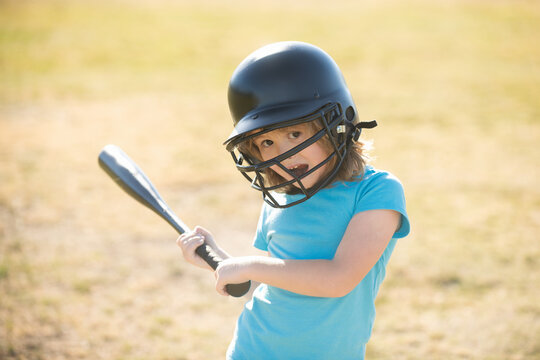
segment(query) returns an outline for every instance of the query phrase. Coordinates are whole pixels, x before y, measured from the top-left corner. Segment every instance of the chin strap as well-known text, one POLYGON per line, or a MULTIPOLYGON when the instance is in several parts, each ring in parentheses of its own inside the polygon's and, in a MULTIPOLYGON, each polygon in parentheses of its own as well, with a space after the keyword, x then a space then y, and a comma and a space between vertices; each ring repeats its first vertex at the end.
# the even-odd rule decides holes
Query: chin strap
POLYGON ((360 136, 362 128, 371 129, 377 126, 378 125, 376 120, 372 120, 370 121, 364 121, 360 122, 353 127, 352 139, 357 142, 360 136))

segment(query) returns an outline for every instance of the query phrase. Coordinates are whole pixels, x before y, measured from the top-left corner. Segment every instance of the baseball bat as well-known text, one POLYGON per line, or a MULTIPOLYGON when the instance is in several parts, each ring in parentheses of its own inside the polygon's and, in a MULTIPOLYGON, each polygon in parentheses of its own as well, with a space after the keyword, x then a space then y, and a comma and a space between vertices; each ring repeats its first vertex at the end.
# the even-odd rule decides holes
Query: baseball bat
MULTIPOLYGON (((132 197, 148 208, 156 213, 168 223, 180 234, 190 231, 187 225, 180 220, 165 202, 149 179, 137 165, 134 161, 129 158, 118 146, 110 144, 104 147, 100 153, 98 159, 100 167, 125 191, 132 197)), ((203 244, 196 249, 196 253, 209 265, 215 270, 223 259, 217 254, 207 244, 203 244)), ((226 290, 231 296, 238 297, 242 296, 248 292, 251 284, 251 281, 239 284, 230 284, 226 285, 226 290)))

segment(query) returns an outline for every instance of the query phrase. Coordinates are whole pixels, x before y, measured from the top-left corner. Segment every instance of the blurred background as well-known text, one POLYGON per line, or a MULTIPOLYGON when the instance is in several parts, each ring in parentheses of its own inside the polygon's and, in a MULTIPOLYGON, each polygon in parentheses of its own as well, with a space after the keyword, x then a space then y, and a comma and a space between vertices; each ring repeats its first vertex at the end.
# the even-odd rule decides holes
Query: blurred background
POLYGON ((340 64, 363 120, 378 119, 379 127, 362 135, 374 143, 374 166, 393 172, 404 183, 413 232, 398 243, 377 301, 377 319, 368 350, 368 359, 540 359, 540 208, 539 171, 540 155, 540 2, 520 0, 306 1, 41 0, 0 0, 0 359, 222 359, 244 300, 224 298, 215 293, 212 273, 187 266, 174 242, 176 234, 167 224, 124 194, 97 166, 97 154, 108 142, 119 145, 144 169, 169 204, 190 226, 200 224, 212 230, 225 249, 236 255, 254 254, 251 243, 262 199, 239 174, 221 144, 232 128, 226 100, 227 81, 240 61, 258 47, 276 41, 300 39, 325 49, 340 64))

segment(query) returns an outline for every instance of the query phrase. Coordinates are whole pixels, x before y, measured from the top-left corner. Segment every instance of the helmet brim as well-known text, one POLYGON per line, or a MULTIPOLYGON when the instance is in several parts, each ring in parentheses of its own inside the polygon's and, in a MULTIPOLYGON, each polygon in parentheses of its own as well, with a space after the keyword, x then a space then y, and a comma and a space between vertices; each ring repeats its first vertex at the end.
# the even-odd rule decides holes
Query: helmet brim
POLYGON ((324 100, 326 101, 319 103, 312 101, 301 103, 293 103, 287 104, 277 107, 276 106, 265 109, 259 109, 255 112, 250 112, 239 121, 227 139, 224 144, 230 152, 230 148, 236 145, 239 139, 253 131, 275 126, 275 129, 288 126, 296 120, 301 119, 312 114, 322 107, 327 103, 328 99, 324 100))

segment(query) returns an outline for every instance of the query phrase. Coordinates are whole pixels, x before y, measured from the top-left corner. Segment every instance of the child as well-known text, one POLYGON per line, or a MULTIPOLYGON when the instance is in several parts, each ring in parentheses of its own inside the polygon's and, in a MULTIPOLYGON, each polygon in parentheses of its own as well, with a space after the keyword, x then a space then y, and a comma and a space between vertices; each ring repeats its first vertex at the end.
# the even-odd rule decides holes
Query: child
POLYGON ((376 126, 374 122, 363 123, 358 120, 356 108, 339 69, 333 60, 321 49, 302 42, 282 42, 266 46, 249 55, 234 72, 229 85, 229 104, 235 127, 225 144, 232 155, 238 169, 263 196, 264 201, 254 242, 254 247, 268 252, 268 256, 232 257, 216 244, 210 232, 200 227, 179 237, 177 242, 187 260, 198 266, 210 269, 194 252, 204 241, 225 259, 215 271, 217 292, 226 296, 225 285, 250 280, 261 283, 239 317, 233 339, 227 352, 227 359, 363 359, 375 316, 374 301, 385 274, 385 269, 398 238, 406 236, 410 232, 402 185, 393 175, 367 165, 363 144, 358 141, 361 129, 376 126))

